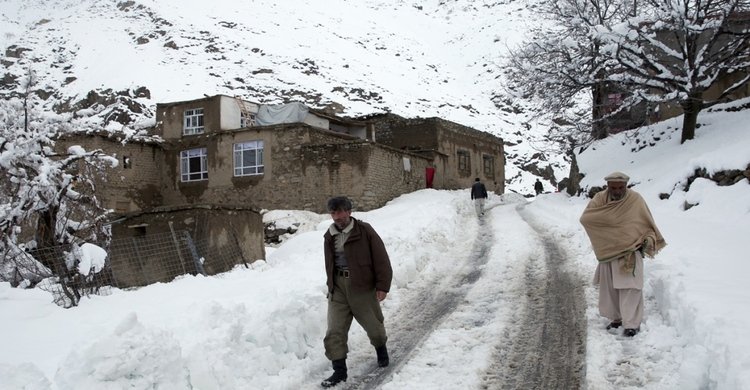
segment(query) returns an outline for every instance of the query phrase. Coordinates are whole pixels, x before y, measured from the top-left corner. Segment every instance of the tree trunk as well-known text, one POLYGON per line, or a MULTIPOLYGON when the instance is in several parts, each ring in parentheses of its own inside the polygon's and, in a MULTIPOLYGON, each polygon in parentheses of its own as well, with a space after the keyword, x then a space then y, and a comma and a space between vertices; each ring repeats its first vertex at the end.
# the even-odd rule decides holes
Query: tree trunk
POLYGON ((56 213, 56 207, 50 206, 50 209, 40 212, 37 222, 36 236, 37 248, 37 259, 53 273, 61 278, 67 276, 67 268, 65 264, 64 259, 58 252, 58 243, 55 237, 56 213))
POLYGON ((606 90, 606 85, 603 83, 596 83, 592 88, 592 137, 597 140, 606 138, 608 135, 608 130, 606 125, 606 121, 602 119, 604 115, 603 109, 604 105, 604 94, 606 90))
POLYGON ((571 160, 569 178, 567 187, 566 192, 571 196, 576 196, 580 191, 580 183, 581 177, 574 149, 569 153, 571 160))
POLYGON ((691 93, 688 98, 680 103, 684 113, 683 120, 683 124, 681 136, 681 144, 688 140, 692 140, 694 138, 698 115, 703 107, 702 93, 691 93))

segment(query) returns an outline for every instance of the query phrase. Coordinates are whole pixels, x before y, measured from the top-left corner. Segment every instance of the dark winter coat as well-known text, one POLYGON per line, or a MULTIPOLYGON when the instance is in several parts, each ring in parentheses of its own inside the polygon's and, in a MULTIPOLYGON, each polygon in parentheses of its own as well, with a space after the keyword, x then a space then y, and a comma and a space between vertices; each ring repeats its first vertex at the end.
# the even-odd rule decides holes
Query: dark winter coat
MULTIPOLYGON (((370 224, 352 218, 354 225, 344 245, 345 256, 347 260, 350 274, 351 289, 358 292, 363 292, 374 289, 386 292, 390 290, 392 278, 392 267, 383 241, 375 231, 370 224)), ((324 238, 324 252, 328 291, 333 292, 334 278, 335 240, 327 229, 324 238)))
POLYGON ((475 182, 472 186, 471 193, 471 199, 483 198, 487 198, 488 196, 486 189, 483 183, 479 182, 475 182))

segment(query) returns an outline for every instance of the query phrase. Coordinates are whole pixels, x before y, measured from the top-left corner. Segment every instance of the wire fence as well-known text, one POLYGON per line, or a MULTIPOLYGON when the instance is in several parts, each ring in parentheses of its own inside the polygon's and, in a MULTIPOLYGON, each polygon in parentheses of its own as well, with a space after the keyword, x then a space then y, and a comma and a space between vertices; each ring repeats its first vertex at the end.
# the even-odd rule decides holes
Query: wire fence
POLYGON ((159 282, 169 282, 180 275, 213 275, 228 271, 240 264, 248 265, 238 241, 228 242, 218 245, 206 239, 194 240, 187 230, 115 239, 108 245, 106 258, 103 263, 92 260, 85 250, 76 245, 64 245, 24 251, 3 260, 14 265, 17 285, 20 280, 39 280, 37 286, 53 294, 55 303, 64 307, 76 306, 83 296, 96 295, 107 295, 111 293, 112 288, 136 288, 159 282))

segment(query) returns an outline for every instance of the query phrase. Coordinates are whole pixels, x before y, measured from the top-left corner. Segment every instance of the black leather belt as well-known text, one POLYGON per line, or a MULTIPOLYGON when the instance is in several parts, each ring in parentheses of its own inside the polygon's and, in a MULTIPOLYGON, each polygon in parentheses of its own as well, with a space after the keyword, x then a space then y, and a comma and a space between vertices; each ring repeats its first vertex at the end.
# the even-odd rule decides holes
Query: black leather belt
POLYGON ((350 273, 348 269, 336 269, 335 271, 338 276, 343 276, 341 277, 349 278, 350 277, 350 273))

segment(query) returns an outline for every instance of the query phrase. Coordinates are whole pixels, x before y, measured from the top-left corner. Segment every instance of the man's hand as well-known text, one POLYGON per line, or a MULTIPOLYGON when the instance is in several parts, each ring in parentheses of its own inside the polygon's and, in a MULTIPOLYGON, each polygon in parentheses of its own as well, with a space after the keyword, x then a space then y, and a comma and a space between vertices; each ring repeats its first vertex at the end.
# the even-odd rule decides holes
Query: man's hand
POLYGON ((387 294, 387 292, 378 290, 376 292, 376 297, 378 301, 382 301, 386 298, 387 294))
POLYGON ((642 252, 646 253, 647 252, 654 248, 653 238, 652 240, 650 237, 646 237, 643 242, 641 248, 642 248, 642 252))

